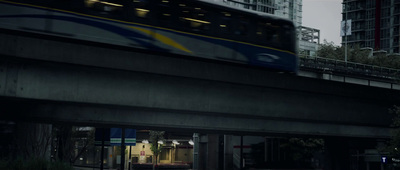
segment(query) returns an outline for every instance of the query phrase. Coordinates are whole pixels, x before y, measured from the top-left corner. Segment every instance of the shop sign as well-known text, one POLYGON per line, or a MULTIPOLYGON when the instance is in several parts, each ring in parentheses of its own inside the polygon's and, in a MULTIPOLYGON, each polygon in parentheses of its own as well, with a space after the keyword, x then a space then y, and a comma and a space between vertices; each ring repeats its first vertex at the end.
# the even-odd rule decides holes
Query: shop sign
MULTIPOLYGON (((121 140, 122 136, 122 129, 120 128, 111 128, 110 131, 110 144, 113 146, 120 146, 122 142, 121 140)), ((136 145, 136 130, 134 129, 125 129, 125 145, 134 146, 136 145)))

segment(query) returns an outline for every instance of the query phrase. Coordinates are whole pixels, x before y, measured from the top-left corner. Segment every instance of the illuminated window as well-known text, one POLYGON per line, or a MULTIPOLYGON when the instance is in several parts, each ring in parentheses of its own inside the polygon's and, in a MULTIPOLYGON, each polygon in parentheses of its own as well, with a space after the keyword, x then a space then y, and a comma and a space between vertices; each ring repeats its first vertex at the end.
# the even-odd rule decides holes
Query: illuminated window
POLYGON ((194 7, 183 4, 179 4, 180 10, 181 11, 180 16, 180 20, 183 24, 184 27, 191 30, 192 31, 201 31, 208 30, 210 26, 210 23, 208 19, 207 18, 207 11, 200 7, 194 7))
POLYGON ((89 8, 93 8, 97 10, 107 11, 108 12, 112 11, 123 10, 120 8, 124 6, 123 5, 116 3, 109 2, 105 1, 95 0, 85 0, 85 6, 89 8))
POLYGON ((143 18, 146 18, 149 11, 150 10, 139 8, 135 8, 136 16, 143 18))
POLYGON ((163 0, 162 1, 162 3, 157 6, 156 14, 157 16, 157 20, 165 26, 169 27, 172 15, 172 10, 170 6, 169 1, 163 0))

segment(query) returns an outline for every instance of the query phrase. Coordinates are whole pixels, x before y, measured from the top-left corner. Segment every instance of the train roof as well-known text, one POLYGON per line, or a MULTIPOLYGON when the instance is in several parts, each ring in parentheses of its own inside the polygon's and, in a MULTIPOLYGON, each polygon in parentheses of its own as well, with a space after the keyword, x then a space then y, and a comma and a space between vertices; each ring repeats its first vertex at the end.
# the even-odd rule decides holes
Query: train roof
POLYGON ((245 13, 252 15, 257 15, 255 16, 270 18, 276 20, 280 20, 292 23, 294 24, 293 21, 286 18, 274 15, 267 13, 257 11, 243 8, 229 5, 225 3, 222 2, 222 0, 196 0, 194 1, 200 2, 204 4, 208 4, 209 5, 214 6, 217 8, 223 8, 228 10, 240 12, 245 13))

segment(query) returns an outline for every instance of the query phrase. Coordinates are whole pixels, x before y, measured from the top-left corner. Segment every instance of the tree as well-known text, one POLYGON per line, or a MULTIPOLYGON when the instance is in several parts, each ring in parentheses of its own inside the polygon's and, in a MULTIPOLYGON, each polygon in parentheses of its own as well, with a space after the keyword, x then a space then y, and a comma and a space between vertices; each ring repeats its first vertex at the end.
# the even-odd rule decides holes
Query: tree
POLYGON ((56 161, 60 161, 68 163, 72 165, 86 150, 88 146, 94 144, 94 129, 87 130, 87 127, 74 127, 70 125, 54 125, 54 133, 53 135, 55 139, 53 144, 55 148, 54 158, 56 161), (79 144, 80 148, 75 149, 77 144, 79 144))
POLYGON ((318 153, 322 153, 325 143, 324 139, 316 138, 298 138, 294 137, 292 138, 279 138, 271 139, 267 142, 268 141, 261 142, 257 144, 253 144, 251 148, 251 158, 254 160, 253 165, 256 168, 273 169, 277 168, 294 169, 309 169, 313 167, 312 160, 318 153), (272 156, 265 157, 270 154, 272 156), (278 148, 276 144, 279 144, 278 148), (273 159, 271 158, 276 157, 273 159))
MULTIPOLYGON (((366 50, 362 50, 359 45, 356 45, 348 49, 348 61, 351 62, 357 63, 368 64, 369 60, 370 60, 369 55, 370 51, 366 50)), ((344 54, 345 49, 342 47, 344 54)))
POLYGON ((55 157, 54 157, 56 161, 66 162, 70 163, 71 157, 71 150, 73 150, 72 133, 72 126, 70 125, 55 125, 53 126, 54 134, 54 144, 55 150, 54 148, 55 154, 54 152, 55 157))
POLYGON ((289 159, 300 166, 306 166, 302 168, 311 168, 311 159, 314 155, 314 154, 322 151, 325 144, 324 140, 319 138, 289 138, 288 142, 287 143, 282 145, 281 147, 286 148, 286 150, 291 151, 287 154, 291 156, 290 157, 289 159))
MULTIPOLYGON (((350 62, 358 63, 362 64, 373 65, 382 67, 395 68, 400 68, 400 57, 395 55, 389 56, 385 54, 377 54, 372 57, 369 57, 371 51, 367 50, 363 50, 359 45, 354 45, 352 46, 348 46, 347 61, 350 62)), ((341 60, 341 61, 345 60, 345 47, 343 46, 337 46, 332 42, 327 42, 325 39, 324 41, 319 47, 319 48, 316 53, 318 57, 331 59, 336 60, 341 60)))
POLYGON ((0 164, 0 169, 46 169, 51 170, 55 169, 60 170, 70 170, 74 169, 67 163, 54 161, 50 162, 51 143, 53 136, 52 132, 53 128, 51 124, 43 124, 28 122, 13 122, 14 128, 12 128, 13 132, 7 139, 12 143, 8 147, 8 153, 7 157, 1 157, 0 164))
POLYGON ((94 128, 82 127, 74 127, 72 131, 72 138, 74 145, 79 144, 80 147, 75 150, 70 150, 71 154, 71 157, 70 164, 74 164, 79 157, 87 150, 88 146, 94 146, 95 131, 94 128))
POLYGON ((327 42, 327 40, 323 40, 325 41, 321 44, 320 45, 316 53, 317 56, 320 57, 332 59, 337 60, 343 60, 344 58, 343 54, 344 54, 339 46, 337 46, 332 42, 327 42))
POLYGON ((15 137, 14 142, 16 150, 15 153, 18 154, 13 156, 25 158, 25 160, 36 159, 46 159, 50 148, 51 140, 51 126, 47 124, 40 124, 30 123, 18 122, 16 126, 15 137))
POLYGON ((154 162, 153 160, 153 170, 155 170, 156 165, 157 167, 158 155, 161 153, 162 149, 161 145, 157 142, 159 141, 163 141, 164 139, 164 137, 165 131, 150 131, 149 133, 151 145, 151 148, 150 148, 153 153, 155 160, 154 162))
POLYGON ((383 149, 384 152, 388 152, 391 156, 398 158, 400 157, 400 107, 398 106, 394 106, 393 108, 389 109, 389 113, 393 116, 392 121, 391 127, 393 128, 392 133, 392 137, 387 146, 385 149, 383 149))

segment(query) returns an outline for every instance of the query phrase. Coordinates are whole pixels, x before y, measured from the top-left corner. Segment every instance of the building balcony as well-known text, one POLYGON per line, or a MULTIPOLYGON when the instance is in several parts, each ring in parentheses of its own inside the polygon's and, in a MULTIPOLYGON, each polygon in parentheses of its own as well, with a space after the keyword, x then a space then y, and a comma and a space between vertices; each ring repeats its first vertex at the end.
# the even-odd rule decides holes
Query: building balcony
MULTIPOLYGON (((366 9, 361 7, 357 7, 359 8, 350 9, 347 11, 348 13, 351 12, 356 12, 361 11, 359 12, 367 10, 366 9)), ((345 10, 344 12, 346 12, 345 10)))
POLYGON ((362 42, 362 43, 366 41, 363 39, 355 39, 353 40, 349 40, 346 42, 351 43, 358 43, 362 42))
POLYGON ((352 22, 363 21, 366 19, 363 17, 358 17, 356 18, 349 18, 347 19, 352 19, 352 22))
POLYGON ((345 3, 357 1, 359 0, 344 0, 342 4, 345 3))
POLYGON ((266 4, 267 3, 256 2, 255 5, 258 6, 262 6, 272 8, 277 10, 279 7, 277 4, 268 3, 266 4))
POLYGON ((364 32, 365 30, 365 28, 354 28, 353 26, 352 31, 353 32, 364 32))

